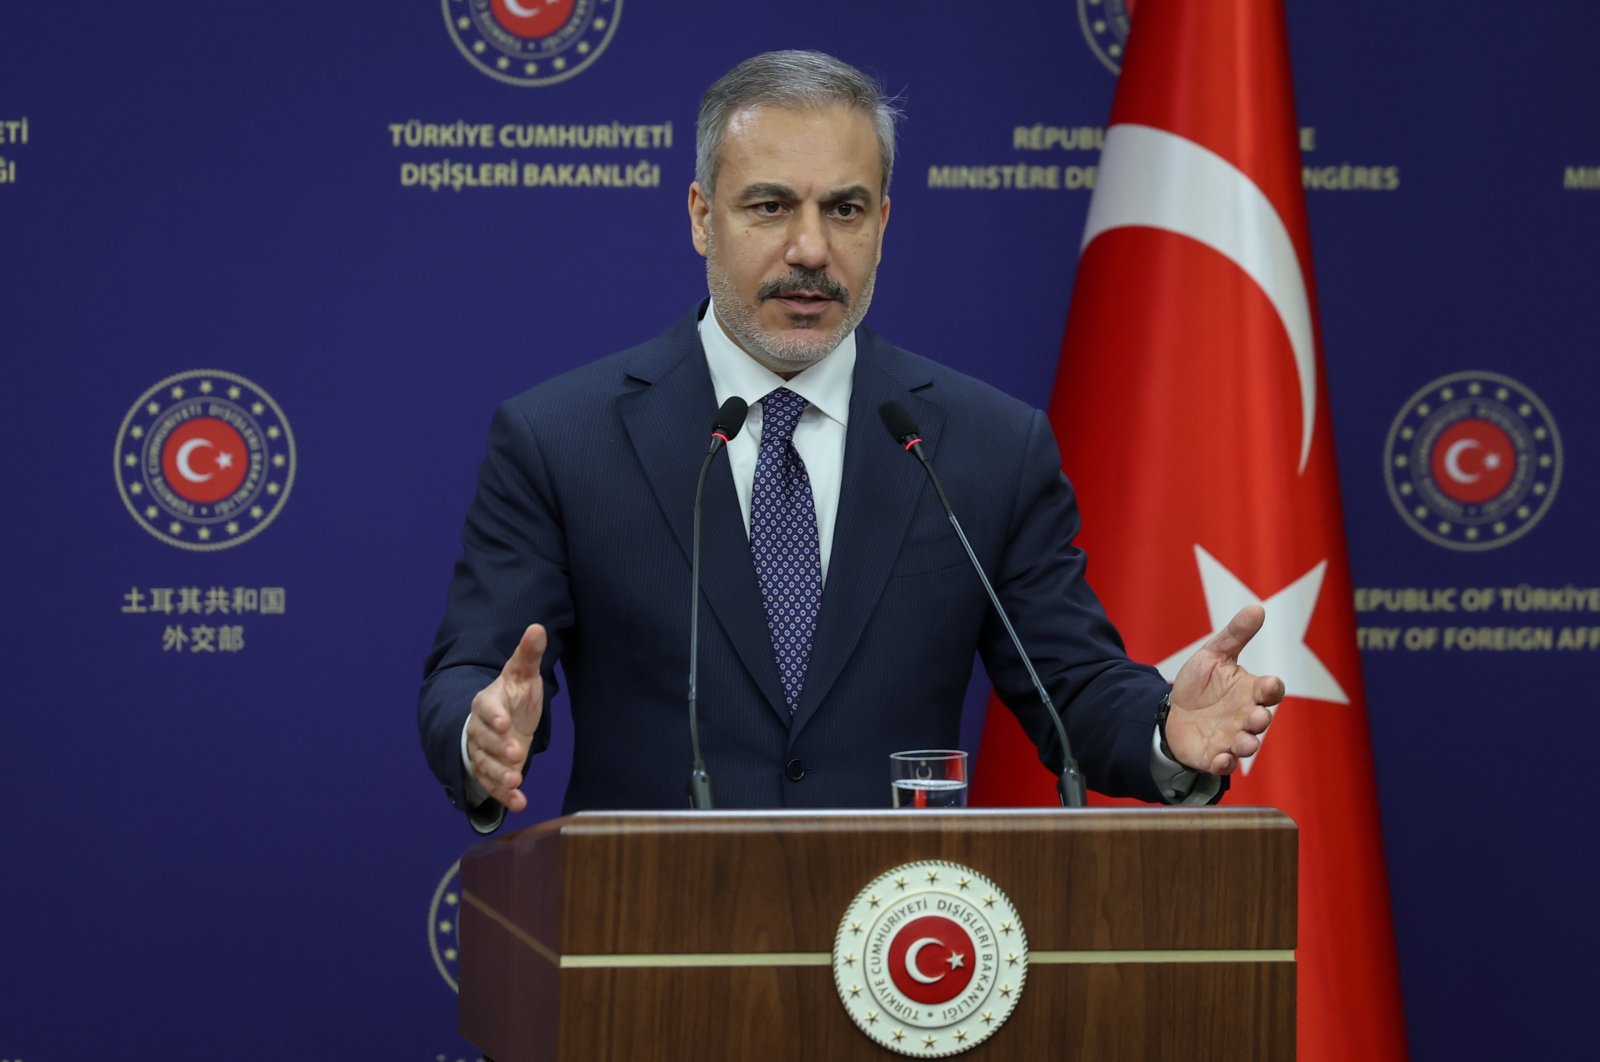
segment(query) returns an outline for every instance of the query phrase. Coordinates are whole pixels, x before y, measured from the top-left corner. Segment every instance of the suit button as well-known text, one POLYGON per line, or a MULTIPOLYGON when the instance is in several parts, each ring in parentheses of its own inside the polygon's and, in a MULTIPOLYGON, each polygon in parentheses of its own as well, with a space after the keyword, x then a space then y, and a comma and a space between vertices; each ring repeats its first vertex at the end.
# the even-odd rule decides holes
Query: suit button
POLYGON ((802 760, 796 758, 787 762, 784 769, 786 777, 791 781, 798 782, 802 780, 806 773, 806 769, 802 760))

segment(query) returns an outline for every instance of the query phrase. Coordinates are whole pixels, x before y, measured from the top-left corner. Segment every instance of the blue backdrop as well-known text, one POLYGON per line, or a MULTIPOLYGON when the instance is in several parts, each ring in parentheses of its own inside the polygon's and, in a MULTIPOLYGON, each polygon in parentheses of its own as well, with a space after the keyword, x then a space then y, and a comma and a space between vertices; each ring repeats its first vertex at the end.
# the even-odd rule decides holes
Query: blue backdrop
MULTIPOLYGON (((454 1032, 453 862, 473 839, 426 772, 415 740, 413 702, 492 408, 503 396, 659 331, 704 293, 684 213, 699 92, 733 62, 769 47, 818 47, 877 72, 908 108, 873 324, 887 336, 1042 406, 1048 398, 1128 3, 765 5, 731 1, 557 0, 558 33, 497 41, 467 0, 382 5, 277 4, 254 14, 213 4, 10 6, 0 18, 0 343, 4 356, 5 634, 14 657, 0 715, 0 906, 10 917, 0 979, 0 1058, 473 1058, 454 1032), (196 419, 229 424, 249 464, 217 469, 210 500, 160 497, 162 440, 201 429, 190 460, 219 444, 196 419)), ((1588 955, 1600 936, 1582 853, 1595 847, 1586 805, 1596 752, 1588 710, 1597 673, 1596 258, 1600 237, 1600 98, 1593 75, 1600 14, 1584 4, 1517 12, 1485 0, 1450 5, 1289 3, 1311 220, 1410 1039, 1415 1057, 1566 1057, 1594 1047, 1588 955), (1464 371, 1507 377, 1548 462, 1506 542, 1442 540, 1399 494, 1389 435, 1414 425, 1431 383, 1464 371)), ((538 766, 527 823, 554 814, 564 782, 565 730, 558 701, 555 748, 538 766)))

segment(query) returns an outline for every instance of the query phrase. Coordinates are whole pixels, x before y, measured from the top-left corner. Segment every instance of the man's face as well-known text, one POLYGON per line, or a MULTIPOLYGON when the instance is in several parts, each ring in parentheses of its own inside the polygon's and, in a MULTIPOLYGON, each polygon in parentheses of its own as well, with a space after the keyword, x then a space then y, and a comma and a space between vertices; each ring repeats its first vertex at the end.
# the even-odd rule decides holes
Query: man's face
POLYGON ((707 279, 720 323, 741 348, 772 371, 791 375, 826 356, 863 318, 869 305, 890 201, 882 193, 882 164, 873 124, 866 112, 840 104, 800 110, 758 105, 735 113, 729 121, 711 196, 697 182, 690 187, 689 208, 694 246, 707 260, 707 279))

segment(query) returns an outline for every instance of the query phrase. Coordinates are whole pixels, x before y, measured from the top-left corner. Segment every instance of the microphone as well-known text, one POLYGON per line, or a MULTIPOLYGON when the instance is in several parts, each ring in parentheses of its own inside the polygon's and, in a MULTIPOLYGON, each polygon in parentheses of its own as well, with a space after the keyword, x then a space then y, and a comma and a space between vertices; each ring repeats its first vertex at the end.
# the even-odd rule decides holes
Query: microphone
POLYGON ((1058 779, 1057 792, 1062 807, 1080 808, 1086 805, 1084 780, 1071 751, 1063 721, 1048 694, 957 518, 939 479, 923 450, 921 437, 910 414, 898 400, 890 400, 881 405, 879 411, 882 421, 895 441, 919 460, 933 485, 939 500, 958 538, 1018 653, 1038 695, 1054 726, 1063 751, 1063 769, 1058 779))
POLYGON ((741 397, 733 396, 723 403, 713 418, 711 428, 712 441, 708 452, 708 456, 729 443, 742 429, 748 410, 748 405, 741 397))
POLYGON ((702 504, 704 483, 712 460, 742 429, 749 406, 742 398, 735 396, 725 401, 714 416, 711 425, 711 440, 699 473, 694 499, 691 569, 692 594, 690 612, 689 668, 688 687, 688 712, 693 764, 688 786, 691 808, 706 810, 713 808, 711 780, 704 764, 699 741, 697 706, 698 649, 702 504))

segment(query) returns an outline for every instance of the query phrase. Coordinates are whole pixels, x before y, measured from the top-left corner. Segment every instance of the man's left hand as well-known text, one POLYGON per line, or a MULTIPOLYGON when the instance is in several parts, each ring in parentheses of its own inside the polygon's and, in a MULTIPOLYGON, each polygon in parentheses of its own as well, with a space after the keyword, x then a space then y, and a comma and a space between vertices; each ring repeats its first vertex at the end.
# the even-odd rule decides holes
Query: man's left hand
POLYGON ((1262 627, 1266 612, 1257 604, 1243 609, 1182 666, 1174 684, 1165 735, 1174 758, 1187 767, 1217 775, 1231 774, 1242 759, 1255 754, 1272 719, 1271 708, 1284 700, 1285 683, 1276 676, 1255 676, 1239 665, 1237 656, 1262 627))

